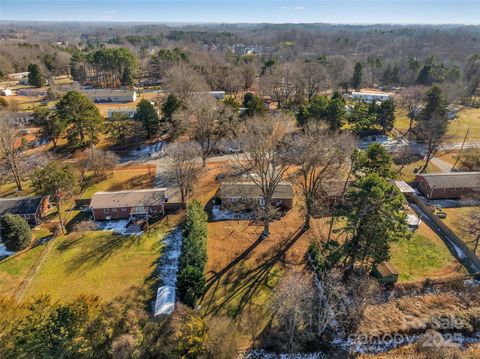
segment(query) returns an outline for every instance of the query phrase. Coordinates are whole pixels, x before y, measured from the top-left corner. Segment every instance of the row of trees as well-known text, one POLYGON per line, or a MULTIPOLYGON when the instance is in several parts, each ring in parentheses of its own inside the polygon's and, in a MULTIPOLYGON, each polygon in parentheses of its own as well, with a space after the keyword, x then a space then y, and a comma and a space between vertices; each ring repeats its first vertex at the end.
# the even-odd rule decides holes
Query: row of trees
POLYGON ((197 301, 204 292, 205 284, 204 272, 207 259, 207 252, 206 248, 207 236, 207 215, 203 209, 201 204, 196 200, 192 200, 188 205, 182 234, 183 238, 178 272, 177 287, 180 300, 187 305, 194 308, 197 301))
POLYGON ((82 83, 90 83, 95 86, 114 88, 121 86, 129 86, 133 85, 134 81, 138 74, 138 61, 136 56, 126 48, 100 48, 98 50, 84 53, 79 50, 73 52, 70 62, 70 69, 73 79, 82 83))
POLYGON ((296 115, 296 120, 301 127, 310 122, 324 122, 333 130, 337 130, 347 123, 352 125, 355 132, 363 132, 371 130, 380 130, 385 133, 393 129, 395 118, 395 104, 393 100, 387 100, 378 104, 374 101, 369 103, 362 101, 355 101, 352 107, 347 109, 345 99, 337 92, 330 98, 323 96, 318 96, 300 107, 296 115))

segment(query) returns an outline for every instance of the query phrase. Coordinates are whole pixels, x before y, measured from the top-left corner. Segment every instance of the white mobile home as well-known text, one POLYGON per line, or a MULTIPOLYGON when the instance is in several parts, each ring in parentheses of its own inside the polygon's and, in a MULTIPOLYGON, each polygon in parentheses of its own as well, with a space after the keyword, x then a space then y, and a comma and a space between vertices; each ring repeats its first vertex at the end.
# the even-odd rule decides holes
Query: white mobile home
POLYGON ((93 102, 98 103, 103 103, 118 102, 120 103, 135 102, 137 95, 135 90, 118 90, 102 89, 100 90, 83 90, 82 92, 90 98, 93 102))
POLYGON ((22 72, 18 73, 13 73, 8 75, 9 79, 14 80, 22 80, 20 79, 28 77, 29 72, 22 72))
POLYGON ((352 92, 350 97, 353 99, 362 100, 366 102, 378 101, 381 102, 391 99, 393 99, 393 95, 390 93, 383 92, 369 91, 357 91, 359 92, 353 91, 355 92, 352 92))

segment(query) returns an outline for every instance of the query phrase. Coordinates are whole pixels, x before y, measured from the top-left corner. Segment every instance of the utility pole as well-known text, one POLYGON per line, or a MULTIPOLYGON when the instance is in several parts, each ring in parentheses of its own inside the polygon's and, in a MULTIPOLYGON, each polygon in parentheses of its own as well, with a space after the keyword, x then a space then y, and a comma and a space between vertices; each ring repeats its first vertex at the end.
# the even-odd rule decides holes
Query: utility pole
POLYGON ((469 129, 471 128, 467 128, 467 130, 461 147, 459 155, 458 155, 454 164, 451 169, 451 173, 453 171, 457 164, 461 155, 467 138, 469 133, 469 129))

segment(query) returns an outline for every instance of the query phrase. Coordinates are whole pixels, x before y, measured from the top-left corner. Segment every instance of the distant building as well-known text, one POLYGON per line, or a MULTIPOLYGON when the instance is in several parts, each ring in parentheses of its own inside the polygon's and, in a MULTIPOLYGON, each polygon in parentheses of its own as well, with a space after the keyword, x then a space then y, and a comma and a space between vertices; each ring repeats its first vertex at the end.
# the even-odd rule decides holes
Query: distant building
POLYGON ((8 213, 18 215, 23 217, 30 225, 35 226, 39 224, 42 217, 48 207, 48 198, 44 197, 19 197, 15 198, 0 198, 0 217, 8 213))
POLYGON ((225 91, 211 91, 208 93, 214 97, 214 98, 218 100, 219 99, 224 99, 225 97, 225 91))
POLYGON ((152 189, 128 190, 112 192, 96 192, 92 197, 90 204, 91 209, 95 220, 112 220, 138 218, 147 218, 153 215, 163 215, 165 212, 165 205, 168 200, 165 187, 152 189))
POLYGON ((480 172, 451 172, 449 173, 427 174, 417 174, 414 181, 419 190, 429 199, 458 199, 470 195, 475 191, 480 191, 480 172))
POLYGON ((29 96, 33 97, 37 96, 39 97, 43 97, 46 95, 47 91, 47 89, 43 88, 29 88, 25 89, 21 89, 17 90, 17 94, 21 96, 29 96))
POLYGON ((98 103, 109 103, 116 102, 120 103, 135 102, 137 97, 136 90, 122 90, 100 89, 93 89, 89 90, 85 89, 81 91, 90 98, 93 102, 98 103))
POLYGON ((22 80, 20 79, 28 77, 29 72, 22 72, 18 73, 13 73, 8 75, 9 79, 14 80, 22 80))
POLYGON ((393 95, 389 93, 384 92, 368 91, 359 91, 357 92, 355 91, 351 93, 350 97, 353 99, 362 100, 366 102, 370 102, 377 101, 382 102, 391 99, 393 99, 393 95))
MULTIPOLYGON (((230 209, 247 209, 265 205, 265 200, 259 187, 253 182, 225 182, 221 184, 216 196, 220 200, 222 207, 230 209)), ((273 195, 271 205, 277 208, 288 210, 293 207, 293 200, 294 194, 293 185, 290 183, 282 182, 277 187, 273 195)))
POLYGON ((5 89, 1 90, 0 94, 2 95, 0 96, 12 96, 13 94, 12 90, 7 88, 8 89, 5 89))

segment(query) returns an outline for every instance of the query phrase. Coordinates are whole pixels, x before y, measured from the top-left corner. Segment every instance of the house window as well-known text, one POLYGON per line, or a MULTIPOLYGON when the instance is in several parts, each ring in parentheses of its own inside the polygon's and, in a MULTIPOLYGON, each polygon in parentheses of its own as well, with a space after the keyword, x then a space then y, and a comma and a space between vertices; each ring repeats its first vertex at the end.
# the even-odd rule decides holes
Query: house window
POLYGON ((112 208, 112 212, 117 212, 117 209, 116 208, 112 208))
POLYGON ((104 213, 109 213, 109 209, 107 208, 105 208, 104 211, 104 213))
POLYGON ((265 202, 264 198, 259 198, 259 204, 263 206, 264 204, 265 206, 265 202))
POLYGON ((24 216, 25 219, 30 219, 30 215, 27 214, 25 215, 24 216))
POLYGON ((238 199, 234 197, 230 197, 232 198, 229 198, 229 202, 233 202, 233 203, 237 202, 238 199))
POLYGON ((246 202, 246 198, 244 196, 242 199, 242 202, 246 202))
POLYGON ((122 212, 125 212, 126 210, 125 206, 124 208, 123 206, 121 209, 122 212))

